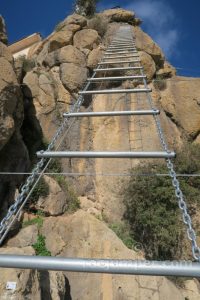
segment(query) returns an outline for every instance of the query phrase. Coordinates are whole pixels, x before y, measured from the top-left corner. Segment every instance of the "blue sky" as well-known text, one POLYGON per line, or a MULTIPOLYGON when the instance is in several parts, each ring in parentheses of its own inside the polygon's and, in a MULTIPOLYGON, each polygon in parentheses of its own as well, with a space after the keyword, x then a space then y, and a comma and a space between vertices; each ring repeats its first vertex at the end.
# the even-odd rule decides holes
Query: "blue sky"
MULTIPOLYGON (((145 31, 153 37, 156 42, 160 45, 169 61, 176 67, 180 67, 179 74, 191 76, 200 76, 200 60, 199 56, 200 42, 200 19, 199 15, 200 9, 200 1, 196 0, 131 0, 107 1, 101 0, 98 6, 99 9, 109 8, 117 5, 129 9, 134 10, 140 18, 144 21, 142 27, 145 31)), ((23 0, 1 0, 0 7, 0 13, 5 17, 9 39, 11 43, 34 32, 40 32, 44 37, 51 33, 57 23, 63 19, 72 12, 72 7, 73 1, 63 0, 56 1, 38 0, 31 1, 23 0)))

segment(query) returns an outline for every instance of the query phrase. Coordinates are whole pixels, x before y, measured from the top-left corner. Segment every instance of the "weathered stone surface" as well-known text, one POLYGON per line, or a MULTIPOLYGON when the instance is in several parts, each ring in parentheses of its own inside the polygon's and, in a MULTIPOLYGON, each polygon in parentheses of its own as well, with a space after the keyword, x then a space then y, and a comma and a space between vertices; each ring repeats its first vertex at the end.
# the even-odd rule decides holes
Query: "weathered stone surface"
POLYGON ((58 31, 60 32, 56 32, 50 40, 49 43, 48 48, 49 52, 51 52, 63 47, 67 45, 72 44, 73 32, 71 31, 58 31))
POLYGON ((7 45, 8 43, 8 41, 6 31, 5 22, 2 16, 0 14, 0 41, 7 45))
POLYGON ((44 175, 44 179, 47 184, 48 184, 49 188, 49 195, 46 197, 40 197, 36 204, 36 208, 44 212, 46 213, 44 214, 55 216, 63 214, 66 210, 67 206, 67 196, 60 186, 53 178, 44 175))
POLYGON ((140 51, 139 53, 141 61, 141 63, 144 68, 144 72, 147 77, 148 80, 151 80, 156 72, 156 66, 154 61, 150 55, 143 51, 140 51))
POLYGON ((60 70, 60 74, 61 80, 65 88, 71 91, 74 91, 81 88, 84 83, 87 79, 88 72, 86 68, 78 66, 74 64, 70 63, 64 63, 63 65, 62 63, 60 70))
MULTIPOLYGON (((105 223, 101 222, 96 218, 87 213, 80 210, 73 215, 58 217, 57 218, 51 217, 45 220, 42 230, 42 234, 46 236, 46 244, 52 255, 56 255, 68 257, 97 258, 130 259, 142 259, 142 252, 136 252, 127 248, 117 237, 112 230, 107 227, 105 223)), ((189 281, 191 290, 187 291, 178 288, 171 282, 164 277, 128 276, 121 276, 102 274, 104 275, 92 274, 82 274, 78 273, 74 274, 65 272, 66 277, 68 278, 71 292, 70 295, 72 299, 81 299, 85 300, 92 299, 128 299, 130 295, 134 295, 135 300, 151 299, 155 300, 160 299, 170 300, 172 297, 176 300, 182 300, 185 295, 190 299, 197 300, 199 294, 197 282, 189 281)))
MULTIPOLYGON (((23 270, 16 269, 2 269, 0 275, 0 299, 3 300, 11 299, 14 300, 22 300, 26 299, 37 300, 48 300, 55 299, 53 300, 68 299, 69 294, 68 287, 68 281, 66 277, 60 272, 50 271, 23 270), (6 289, 7 282, 16 282, 16 290, 10 290, 6 289)), ((5 254, 28 255, 34 255, 35 253, 32 247, 16 248, 18 247, 12 247, 8 248, 0 248, 0 254, 5 254)))
POLYGON ((134 27, 133 30, 135 35, 136 41, 136 47, 140 50, 144 51, 150 55, 151 55, 155 62, 157 66, 161 68, 163 66, 164 62, 164 55, 161 50, 159 46, 151 39, 151 37, 144 32, 142 30, 140 27, 134 27))
POLYGON ((0 57, 0 67, 1 71, 0 76, 0 112, 1 116, 0 123, 0 150, 8 142, 17 127, 19 128, 21 125, 23 117, 23 110, 22 95, 19 87, 17 81, 12 65, 3 57, 0 57))
MULTIPOLYGON (((33 270, 6 269, 2 269, 0 273, 0 298, 2 299, 24 300, 24 298, 26 294, 26 299, 34 299, 32 300, 40 299, 40 293, 39 280, 37 271, 33 270), (7 290, 6 287, 7 282, 16 282, 16 289, 14 290, 7 290)), ((6 254, 27 255, 34 255, 34 251, 32 247, 20 248, 12 247, 14 248, 1 248, 0 250, 0 254, 6 254)))
POLYGON ((200 79, 196 78, 179 77, 173 77, 174 80, 166 80, 167 84, 167 88, 163 91, 161 91, 161 104, 166 113, 168 114, 174 123, 178 125, 188 137, 195 139, 198 135, 200 131, 200 107, 199 103, 200 87, 200 79))
POLYGON ((87 25, 87 20, 86 18, 82 16, 77 14, 73 14, 73 15, 68 16, 64 22, 66 24, 72 24, 81 25, 79 26, 83 27, 87 25))
POLYGON ((27 74, 24 79, 23 82, 26 86, 24 89, 24 93, 26 97, 33 100, 35 106, 37 117, 41 114, 47 114, 51 112, 55 107, 55 89, 54 85, 53 78, 50 77, 49 73, 45 71, 41 71, 37 72, 36 71, 32 71, 28 73, 27 74))
POLYGON ((102 15, 106 17, 110 18, 111 21, 118 22, 127 22, 133 24, 135 24, 135 13, 132 11, 125 10, 121 8, 117 9, 109 9, 102 12, 102 15))
POLYGON ((102 57, 104 52, 100 47, 99 47, 95 49, 90 52, 88 57, 87 66, 92 69, 95 68, 102 57))
POLYGON ((176 75, 176 69, 171 65, 169 64, 171 63, 165 62, 164 63, 164 64, 163 68, 159 69, 156 73, 156 74, 158 77, 167 78, 172 77, 176 75))
POLYGON ((101 39, 96 30, 90 29, 84 29, 78 32, 74 35, 74 46, 75 46, 80 49, 81 48, 86 48, 91 50, 99 45, 101 39))
POLYGON ((71 45, 67 45, 69 46, 62 47, 62 48, 52 52, 48 55, 44 61, 44 63, 50 67, 51 67, 62 64, 63 63, 73 63, 77 65, 79 65, 83 67, 86 65, 86 61, 85 56, 82 52, 75 47, 71 45))
POLYGON ((32 246, 35 242, 36 244, 38 234, 38 230, 37 225, 30 225, 20 230, 20 232, 14 237, 9 240, 7 244, 8 247, 17 247, 21 248, 29 246, 32 246))
POLYGON ((2 57, 6 59, 6 60, 12 64, 13 62, 13 57, 9 50, 8 49, 8 48, 4 43, 0 42, 0 57, 2 57))

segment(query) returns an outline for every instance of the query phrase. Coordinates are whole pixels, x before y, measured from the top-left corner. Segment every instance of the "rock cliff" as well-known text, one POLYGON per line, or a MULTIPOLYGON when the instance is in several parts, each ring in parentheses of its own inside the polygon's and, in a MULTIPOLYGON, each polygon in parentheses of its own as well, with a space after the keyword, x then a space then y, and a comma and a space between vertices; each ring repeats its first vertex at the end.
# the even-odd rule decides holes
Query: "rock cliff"
MULTIPOLYGON (((86 80, 98 63, 116 31, 122 23, 131 24, 136 43, 149 84, 153 91, 152 95, 155 106, 161 110, 161 122, 170 147, 180 147, 184 141, 200 142, 200 105, 199 101, 200 79, 176 76, 175 69, 167 62, 161 49, 139 26, 141 22, 134 13, 120 9, 106 10, 91 20, 76 14, 69 16, 56 27, 54 32, 38 45, 30 48, 27 63, 34 61, 34 67, 23 75, 20 82, 17 81, 12 58, 5 45, 0 42, 0 62, 4 67, 4 71, 0 75, 0 109, 1 113, 0 128, 0 171, 23 172, 27 170, 32 149, 36 150, 41 144, 42 139, 49 142, 62 120, 62 114, 71 108, 86 80), (22 84, 22 90, 18 84, 22 84)), ((24 222, 30 226, 24 228, 16 235, 7 241, 1 252, 35 254, 32 246, 37 243, 38 236, 45 236, 47 249, 55 256, 94 257, 134 259, 144 257, 142 251, 138 252, 128 249, 103 220, 108 219, 110 223, 120 221, 123 216, 123 205, 119 191, 123 183, 120 178, 115 176, 103 177, 97 175, 103 173, 126 173, 134 164, 128 160, 120 160, 117 164, 112 160, 95 159, 95 161, 81 160, 62 160, 62 171, 74 173, 91 173, 95 176, 70 176, 70 180, 66 180, 45 176, 48 193, 40 197, 32 207, 32 211, 24 214, 24 222), (72 190, 76 190, 80 203, 80 207, 76 213, 68 210, 70 203, 75 200, 72 190), (42 212, 42 217, 34 217, 33 211, 42 212), (34 219, 41 223, 35 225, 34 219)), ((46 272, 46 274, 41 274, 35 271, 12 271, 3 270, 0 291, 2 299, 10 296, 3 286, 8 281, 17 281, 17 288, 13 295, 13 299, 24 299, 24 294, 33 299, 158 299, 199 299, 199 282, 195 280, 186 280, 184 288, 178 287, 166 278, 154 277, 96 275, 46 272)), ((63 149, 76 150, 116 150, 145 149, 152 150, 160 147, 155 126, 148 117, 138 122, 130 122, 127 117, 116 118, 98 118, 77 120, 64 140, 63 149), (140 127, 141 140, 137 137, 140 127)), ((142 102, 145 108, 145 101, 133 95, 123 102, 120 96, 98 95, 95 99, 87 99, 81 108, 81 112, 90 109, 95 111, 137 109, 142 102)), ((5 209, 12 200, 14 192, 21 182, 22 177, 0 177, 2 201, 1 206, 5 209)), ((124 82, 123 86, 130 86, 130 82, 124 82)), ((6 32, 3 28, 2 35, 6 32)))

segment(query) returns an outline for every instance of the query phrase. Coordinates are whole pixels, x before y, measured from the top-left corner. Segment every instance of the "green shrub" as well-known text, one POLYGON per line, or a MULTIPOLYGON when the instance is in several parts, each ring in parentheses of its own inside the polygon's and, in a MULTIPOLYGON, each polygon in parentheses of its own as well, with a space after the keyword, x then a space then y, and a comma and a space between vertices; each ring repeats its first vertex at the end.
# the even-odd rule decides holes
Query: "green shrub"
POLYGON ((97 31, 101 37, 106 33, 108 26, 109 21, 108 18, 103 17, 98 15, 95 16, 91 19, 88 21, 88 28, 93 29, 97 31))
POLYGON ((20 56, 19 59, 20 60, 22 64, 22 68, 25 73, 26 73, 32 70, 36 65, 35 60, 33 59, 29 59, 25 57, 27 56, 20 56))
MULTIPOLYGON (((124 216, 130 227, 130 233, 133 239, 142 244, 147 258, 159 260, 179 259, 186 253, 183 253, 183 243, 185 230, 180 211, 170 177, 160 176, 132 176, 123 190, 123 197, 126 210, 124 216)), ((195 173, 200 171, 200 146, 196 145, 185 146, 181 151, 177 153, 176 166, 177 173, 195 173)), ((191 215, 195 213, 197 205, 200 203, 200 181, 199 177, 179 177, 180 185, 183 192, 187 200, 189 210, 191 215)), ((167 173, 167 168, 161 164, 150 164, 146 166, 140 166, 132 171, 135 173, 167 173)))
POLYGON ((32 245, 36 253, 36 255, 41 256, 51 256, 51 254, 46 247, 45 241, 45 237, 44 236, 40 234, 41 235, 38 235, 37 241, 36 243, 32 245))
POLYGON ((43 220, 42 218, 38 216, 38 217, 35 218, 31 220, 25 221, 23 223, 23 227, 28 227, 26 226, 35 225, 35 224, 39 227, 37 228, 41 228, 43 224, 43 220))
POLYGON ((31 202, 33 202, 34 203, 38 201, 39 197, 47 197, 49 194, 49 187, 47 183, 45 181, 43 177, 41 177, 41 178, 34 189, 30 197, 31 202))
POLYGON ((122 223, 114 223, 109 225, 110 229, 112 229, 115 233, 129 249, 133 249, 136 243, 130 235, 130 231, 126 224, 122 223))
POLYGON ((161 90, 161 91, 166 89, 167 85, 166 82, 166 78, 165 80, 164 76, 160 75, 157 75, 154 81, 153 80, 154 86, 157 90, 161 90))

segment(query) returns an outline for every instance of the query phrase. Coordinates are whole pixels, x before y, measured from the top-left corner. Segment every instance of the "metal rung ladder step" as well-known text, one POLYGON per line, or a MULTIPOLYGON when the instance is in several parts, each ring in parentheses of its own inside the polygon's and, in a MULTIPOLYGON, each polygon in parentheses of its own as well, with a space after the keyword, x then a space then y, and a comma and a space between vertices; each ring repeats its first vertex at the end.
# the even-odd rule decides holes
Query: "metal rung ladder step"
POLYGON ((113 81, 128 80, 140 79, 144 79, 147 77, 144 75, 137 75, 133 76, 124 76, 116 77, 118 76, 114 77, 101 77, 89 78, 86 80, 92 82, 105 81, 111 81, 109 80, 113 81))
POLYGON ((98 72, 111 71, 120 71, 125 70, 123 71, 134 70, 141 70, 144 68, 140 66, 138 67, 123 67, 119 68, 121 67, 113 68, 104 68, 94 69, 94 72, 98 72))
POLYGON ((88 152, 74 151, 40 151, 38 152, 37 153, 37 157, 42 158, 173 158, 175 157, 175 153, 170 151, 171 152, 164 152, 166 151, 160 152, 110 152, 100 152, 91 151, 93 152, 86 151, 88 152))
POLYGON ((113 116, 118 116, 135 115, 144 115, 142 116, 149 115, 156 115, 160 114, 160 111, 155 109, 156 110, 146 110, 128 111, 115 111, 97 112, 87 112, 69 113, 64 113, 63 116, 67 118, 70 117, 96 117, 113 116))
POLYGON ((135 57, 139 58, 139 54, 133 54, 131 55, 120 55, 116 56, 115 54, 115 56, 105 55, 103 59, 113 59, 128 58, 135 58, 133 57, 137 58, 135 57))
POLYGON ((119 62, 113 61, 115 62, 110 61, 106 61, 98 63, 98 65, 101 65, 112 64, 110 65, 115 64, 130 63, 140 63, 140 60, 132 60, 128 61, 117 61, 119 62))
POLYGON ((134 49, 120 50, 122 49, 115 51, 107 50, 105 53, 105 55, 111 54, 115 55, 120 54, 127 54, 125 53, 129 54, 136 53, 134 54, 138 53, 138 51, 134 49))
POLYGON ((111 94, 128 93, 147 93, 152 91, 152 89, 148 88, 142 88, 140 89, 136 88, 134 89, 118 89, 114 90, 116 89, 104 90, 91 90, 83 91, 79 92, 79 95, 83 95, 96 94, 111 94))

